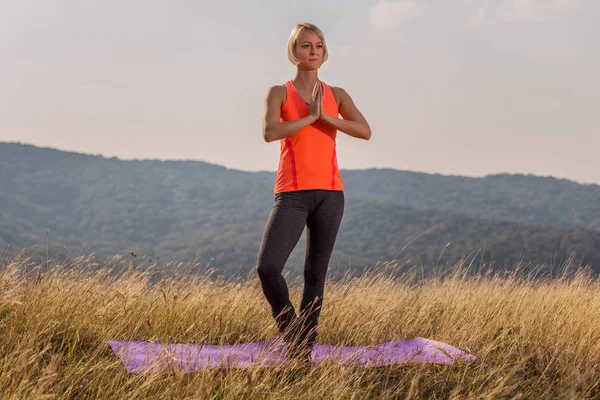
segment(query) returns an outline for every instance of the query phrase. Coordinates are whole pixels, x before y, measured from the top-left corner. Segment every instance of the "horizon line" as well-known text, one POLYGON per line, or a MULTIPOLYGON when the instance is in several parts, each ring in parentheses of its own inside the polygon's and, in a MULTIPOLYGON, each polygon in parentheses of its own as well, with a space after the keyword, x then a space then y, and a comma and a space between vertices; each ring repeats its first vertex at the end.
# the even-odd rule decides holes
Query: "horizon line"
MULTIPOLYGON (((163 159, 157 158, 127 158, 114 156, 110 156, 100 153, 97 154, 48 146, 44 146, 32 143, 17 141, 8 141, 0 140, 0 144, 9 144, 33 147, 40 149, 44 149, 79 155, 94 157, 100 157, 107 160, 132 161, 182 162, 202 163, 219 167, 233 171, 253 173, 276 173, 276 170, 246 170, 237 168, 233 168, 220 164, 197 159, 182 159, 167 158, 163 159)), ((539 175, 532 173, 522 173, 499 172, 479 175, 446 174, 439 172, 429 172, 413 170, 399 169, 391 167, 366 167, 350 169, 341 167, 340 171, 388 170, 418 174, 453 178, 484 179, 491 177, 505 175, 531 177, 545 179, 551 178, 551 179, 567 181, 585 186, 600 186, 600 183, 578 181, 572 178, 560 177, 552 175, 539 175)))

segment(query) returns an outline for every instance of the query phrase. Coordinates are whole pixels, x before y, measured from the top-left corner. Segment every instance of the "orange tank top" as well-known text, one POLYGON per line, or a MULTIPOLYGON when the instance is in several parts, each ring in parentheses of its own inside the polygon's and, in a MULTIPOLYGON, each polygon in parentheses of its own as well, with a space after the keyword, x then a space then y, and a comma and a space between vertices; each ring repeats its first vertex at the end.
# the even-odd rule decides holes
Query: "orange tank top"
MULTIPOLYGON (((285 138, 280 140, 280 157, 277 175, 275 182, 274 193, 316 189, 341 191, 344 189, 341 174, 338 168, 336 150, 336 139, 337 129, 321 121, 317 121, 312 124, 285 138)), ((299 119, 309 114, 309 107, 298 94, 292 81, 286 82, 287 96, 284 104, 281 109, 281 121, 287 121, 299 119)), ((337 117, 339 112, 338 105, 330 88, 323 82, 324 95, 323 100, 324 111, 329 115, 337 117)))

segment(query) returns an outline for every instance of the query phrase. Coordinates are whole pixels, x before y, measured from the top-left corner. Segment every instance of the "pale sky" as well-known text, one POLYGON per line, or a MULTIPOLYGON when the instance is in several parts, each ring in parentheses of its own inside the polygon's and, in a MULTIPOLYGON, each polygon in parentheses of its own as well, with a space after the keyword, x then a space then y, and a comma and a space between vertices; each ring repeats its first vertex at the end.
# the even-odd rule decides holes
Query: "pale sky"
POLYGON ((600 1, 587 0, 293 0, 215 1, 165 0, 0 0, 0 141, 17 141, 41 146, 128 159, 193 159, 251 171, 277 169, 279 143, 264 143, 260 128, 266 89, 294 77, 295 70, 286 57, 287 36, 297 22, 312 21, 324 31, 331 56, 319 72, 322 81, 346 89, 372 126, 372 140, 364 141, 338 133, 338 158, 341 169, 380 167, 435 173, 480 176, 493 173, 526 173, 567 178, 584 183, 600 183, 600 1))

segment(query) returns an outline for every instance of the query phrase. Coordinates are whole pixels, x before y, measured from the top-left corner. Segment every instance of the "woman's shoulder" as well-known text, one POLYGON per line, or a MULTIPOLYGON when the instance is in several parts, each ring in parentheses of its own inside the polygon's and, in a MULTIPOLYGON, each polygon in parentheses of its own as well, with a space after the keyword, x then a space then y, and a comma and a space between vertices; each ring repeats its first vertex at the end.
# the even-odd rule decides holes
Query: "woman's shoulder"
POLYGON ((344 99, 348 97, 348 95, 346 91, 342 88, 338 86, 334 86, 328 85, 328 86, 332 93, 337 103, 340 104, 344 99))
POLYGON ((343 89, 344 88, 338 86, 328 85, 332 92, 337 96, 340 95, 344 95, 348 93, 343 89))
POLYGON ((269 88, 267 91, 268 94, 272 94, 279 95, 283 93, 286 93, 287 89, 287 85, 285 84, 280 84, 278 85, 274 85, 270 87, 269 88))
POLYGON ((275 85, 270 87, 267 91, 267 99, 276 100, 281 101, 282 105, 284 103, 287 97, 287 88, 286 84, 283 84, 279 85, 275 85))

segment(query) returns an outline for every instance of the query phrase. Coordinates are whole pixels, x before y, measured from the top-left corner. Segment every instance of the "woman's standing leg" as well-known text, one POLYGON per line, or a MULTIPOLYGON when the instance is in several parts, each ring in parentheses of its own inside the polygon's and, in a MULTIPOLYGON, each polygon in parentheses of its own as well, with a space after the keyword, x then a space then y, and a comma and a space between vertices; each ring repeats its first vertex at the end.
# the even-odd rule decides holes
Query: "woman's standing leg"
POLYGON ((303 327, 300 340, 305 341, 311 349, 317 336, 316 330, 323 300, 324 288, 327 271, 344 210, 344 191, 318 191, 316 199, 317 203, 314 211, 307 218, 307 242, 304 271, 304 288, 300 311, 303 327))
POLYGON ((306 193, 282 193, 277 195, 264 231, 263 237, 257 260, 257 272, 260 279, 264 295, 271 306, 272 314, 276 321, 279 331, 283 332, 296 316, 294 308, 289 297, 288 287, 282 274, 285 264, 290 254, 296 245, 305 227, 308 214, 308 208, 305 203, 306 193))

